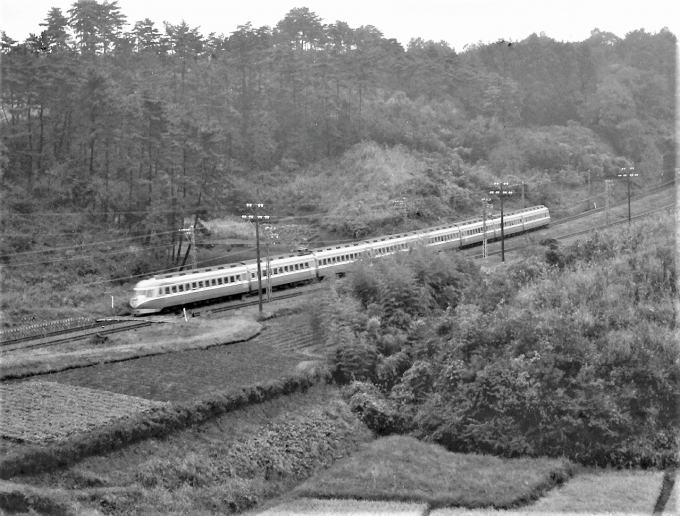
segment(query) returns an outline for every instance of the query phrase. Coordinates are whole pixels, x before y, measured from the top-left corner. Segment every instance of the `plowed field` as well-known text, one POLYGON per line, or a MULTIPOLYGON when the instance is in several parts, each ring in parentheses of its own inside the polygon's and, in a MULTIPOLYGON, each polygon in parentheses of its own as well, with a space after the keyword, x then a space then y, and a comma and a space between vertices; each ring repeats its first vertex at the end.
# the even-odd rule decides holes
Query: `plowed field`
POLYGON ((0 397, 3 401, 0 422, 0 436, 23 442, 43 442, 67 437, 72 434, 91 430, 139 412, 152 410, 165 404, 134 397, 93 389, 43 381, 28 381, 0 385, 0 397))
POLYGON ((123 362, 99 365, 69 370, 42 376, 44 380, 110 391, 157 401, 183 402, 210 393, 272 380, 291 373, 300 361, 309 360, 309 354, 300 353, 312 343, 311 331, 308 316, 300 314, 268 321, 262 333, 250 341, 213 347, 208 349, 178 352, 140 358, 123 362))

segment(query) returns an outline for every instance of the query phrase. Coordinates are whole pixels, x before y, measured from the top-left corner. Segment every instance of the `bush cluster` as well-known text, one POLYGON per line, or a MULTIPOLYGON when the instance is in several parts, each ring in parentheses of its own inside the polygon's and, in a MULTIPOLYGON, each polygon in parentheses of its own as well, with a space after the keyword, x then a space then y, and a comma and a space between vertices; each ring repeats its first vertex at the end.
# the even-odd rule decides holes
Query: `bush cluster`
POLYGON ((336 380, 349 384, 346 397, 365 423, 379 434, 406 432, 443 444, 453 451, 496 453, 505 456, 566 456, 583 464, 663 467, 676 460, 680 357, 674 336, 676 277, 670 219, 634 226, 630 232, 594 236, 582 243, 548 248, 544 258, 535 257, 472 278, 477 280, 447 299, 455 301, 445 310, 430 310, 431 290, 403 262, 394 274, 380 274, 380 267, 353 279, 354 285, 344 292, 359 301, 359 309, 340 298, 327 304, 341 307, 328 329, 342 328, 343 339, 330 359, 336 380))

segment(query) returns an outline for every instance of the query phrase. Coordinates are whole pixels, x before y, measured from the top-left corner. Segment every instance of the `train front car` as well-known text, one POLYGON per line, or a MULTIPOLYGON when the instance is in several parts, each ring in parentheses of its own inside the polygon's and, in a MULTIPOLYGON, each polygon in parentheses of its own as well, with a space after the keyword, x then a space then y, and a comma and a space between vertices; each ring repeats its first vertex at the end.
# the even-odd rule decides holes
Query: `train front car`
POLYGON ((134 294, 129 303, 132 310, 133 315, 143 315, 161 312, 162 307, 157 306, 156 300, 158 295, 158 282, 154 279, 146 279, 137 283, 134 288, 134 294))

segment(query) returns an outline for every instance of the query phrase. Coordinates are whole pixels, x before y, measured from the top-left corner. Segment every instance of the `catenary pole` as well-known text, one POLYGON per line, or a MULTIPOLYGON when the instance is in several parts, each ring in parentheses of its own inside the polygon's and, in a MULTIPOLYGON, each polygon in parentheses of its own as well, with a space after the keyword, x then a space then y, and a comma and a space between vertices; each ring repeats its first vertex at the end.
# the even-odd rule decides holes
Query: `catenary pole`
POLYGON ((505 195, 512 195, 514 191, 508 190, 504 191, 503 187, 510 184, 506 182, 494 182, 494 185, 498 187, 498 190, 491 190, 489 193, 496 196, 500 199, 501 221, 501 261, 504 262, 505 261, 504 250, 504 214, 503 199, 505 195))
MULTIPOLYGON (((255 224, 256 236, 256 253, 257 269, 258 291, 258 299, 259 315, 261 320, 263 313, 262 280, 261 267, 260 242, 259 235, 259 223, 270 218, 268 215, 254 214, 241 215, 243 219, 249 220, 255 224)), ((249 203, 245 206, 252 211, 253 207, 258 210, 262 209, 264 205, 260 203, 256 204, 249 203)))
POLYGON ((639 174, 631 172, 634 170, 634 166, 629 166, 627 167, 622 167, 622 173, 617 175, 617 177, 622 178, 626 177, 627 183, 627 189, 628 211, 628 222, 630 227, 631 221, 631 201, 630 178, 633 177, 637 177, 639 174))

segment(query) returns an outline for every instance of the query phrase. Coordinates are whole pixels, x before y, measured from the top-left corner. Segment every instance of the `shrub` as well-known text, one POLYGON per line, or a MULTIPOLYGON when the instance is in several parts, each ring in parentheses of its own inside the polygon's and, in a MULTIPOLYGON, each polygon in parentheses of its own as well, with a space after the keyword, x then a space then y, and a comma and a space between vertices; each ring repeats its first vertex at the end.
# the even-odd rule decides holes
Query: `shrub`
POLYGON ((369 382, 355 381, 342 389, 342 396, 347 402, 350 408, 368 428, 379 435, 387 435, 404 429, 405 423, 397 412, 392 404, 378 388, 373 384, 369 382))
POLYGON ((374 381, 376 378, 376 369, 378 361, 378 354, 376 348, 367 342, 362 338, 357 339, 345 328, 337 332, 338 338, 346 334, 348 340, 337 346, 334 353, 329 360, 332 377, 336 382, 342 384, 357 380, 358 381, 374 381))

